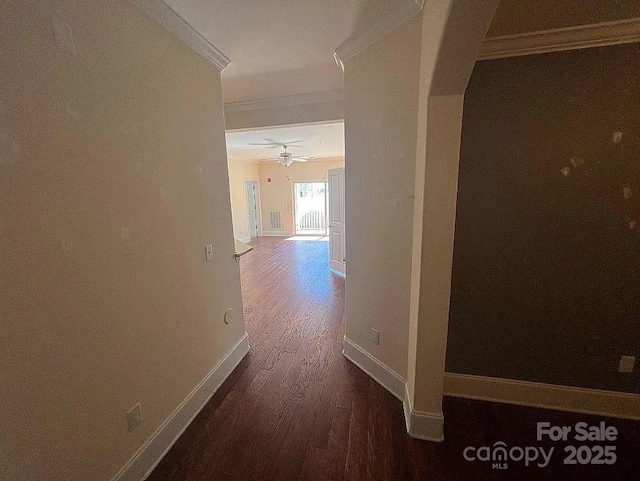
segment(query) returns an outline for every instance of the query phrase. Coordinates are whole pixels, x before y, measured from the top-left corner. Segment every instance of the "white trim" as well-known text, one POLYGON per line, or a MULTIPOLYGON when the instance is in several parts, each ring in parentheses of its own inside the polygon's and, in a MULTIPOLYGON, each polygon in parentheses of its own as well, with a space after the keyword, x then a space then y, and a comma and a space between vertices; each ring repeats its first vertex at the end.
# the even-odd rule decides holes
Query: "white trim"
POLYGON ((263 236, 287 237, 290 237, 295 235, 296 234, 287 231, 277 230, 269 230, 267 231, 263 231, 263 236))
POLYGON ((485 38, 479 53, 478 60, 492 59, 586 48, 637 42, 640 42, 640 18, 622 20, 571 27, 512 35, 485 38))
POLYGON ((341 272, 335 269, 330 267, 330 272, 338 276, 346 279, 346 272, 341 272))
POLYGON ((379 21, 355 36, 349 38, 338 47, 334 52, 334 58, 339 66, 344 70, 344 64, 353 57, 378 41, 391 32, 399 27, 420 12, 423 4, 423 0, 403 0, 401 1, 393 2, 398 4, 383 13, 379 21))
POLYGON ((444 418, 442 413, 429 413, 412 410, 410 397, 408 393, 405 379, 385 364, 380 361, 351 340, 345 334, 343 346, 343 355, 403 403, 407 433, 413 438, 439 442, 443 440, 443 432, 444 418))
POLYGON ((405 379, 385 364, 378 360, 362 348, 349 339, 345 335, 343 346, 343 355, 402 402, 404 400, 405 386, 405 379))
POLYGON ((333 90, 320 91, 287 96, 269 98, 225 103, 224 110, 230 113, 273 109, 330 102, 335 101, 342 101, 344 97, 342 88, 333 90))
POLYGON ((174 10, 162 0, 131 0, 136 5, 149 16, 192 49, 196 53, 212 63, 221 71, 225 69, 230 63, 230 59, 213 45, 174 10))
POLYGON ((251 238, 250 236, 246 236, 239 239, 238 239, 240 242, 247 243, 251 242, 251 238))
POLYGON ((112 481, 138 481, 146 479, 152 471, 218 389, 249 351, 249 344, 246 332, 235 346, 226 354, 152 435, 129 460, 112 479, 112 481))
MULTIPOLYGON (((308 160, 303 164, 307 164, 315 162, 343 161, 344 163, 344 157, 315 157, 308 160)), ((275 164, 281 164, 279 160, 273 160, 270 159, 266 160, 261 160, 257 162, 261 165, 268 164, 270 165, 275 164)), ((320 181, 323 182, 325 181, 320 181)))
MULTIPOLYGON (((345 122, 343 118, 335 119, 304 122, 296 122, 289 124, 277 124, 277 129, 278 128, 297 127, 332 124, 341 123, 345 122)), ((276 125, 266 125, 268 126, 250 127, 235 128, 231 128, 224 130, 227 132, 254 132, 266 130, 272 130, 276 125)))
MULTIPOLYGON (((634 420, 640 420, 640 394, 635 394, 507 379, 452 373, 446 372, 444 378, 444 395, 447 396, 511 404, 539 408, 634 420)), ((402 402, 408 434, 414 438, 438 442, 444 440, 444 417, 442 412, 434 413, 417 411, 413 409, 406 382, 401 376, 345 336, 343 347, 343 355, 402 402)))
POLYGON ((499 378, 452 373, 445 373, 444 382, 444 395, 448 396, 512 404, 547 409, 551 409, 595 415, 636 420, 640 420, 640 394, 635 394, 600 390, 499 378))
MULTIPOLYGON (((245 183, 245 197, 246 195, 246 185, 247 181, 255 182, 257 187, 257 234, 256 232, 257 237, 263 236, 262 221, 262 211, 261 198, 260 179, 253 177, 245 177, 244 181, 245 183)), ((247 238, 251 239, 249 235, 247 238)), ((244 242, 251 242, 249 241, 244 242)), ((248 217, 248 211, 247 214, 248 217)))
POLYGON ((257 186, 258 208, 258 231, 257 233, 258 237, 263 236, 263 227, 262 214, 263 212, 261 198, 261 185, 259 177, 257 178, 250 178, 244 180, 250 180, 255 181, 257 186))
POLYGON ((411 398, 408 391, 408 387, 405 383, 405 392, 403 404, 407 433, 413 438, 437 442, 442 442, 444 439, 444 417, 442 412, 436 413, 431 413, 414 411, 411 402, 411 398))

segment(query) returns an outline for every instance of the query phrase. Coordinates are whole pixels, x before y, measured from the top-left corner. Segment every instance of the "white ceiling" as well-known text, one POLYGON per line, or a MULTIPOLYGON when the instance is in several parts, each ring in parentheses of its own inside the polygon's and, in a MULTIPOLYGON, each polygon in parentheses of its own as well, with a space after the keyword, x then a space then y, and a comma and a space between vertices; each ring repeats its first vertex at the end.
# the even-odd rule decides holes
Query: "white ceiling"
POLYGON ((224 96, 226 102, 264 98, 340 88, 342 84, 342 73, 333 60, 333 51, 352 34, 358 16, 366 0, 166 0, 164 1, 219 50, 231 59, 231 64, 223 73, 224 96), (282 73, 281 77, 288 85, 287 89, 280 88, 281 82, 276 81, 274 73, 282 73))
POLYGON ((226 134, 227 141, 228 157, 233 160, 249 161, 256 162, 264 158, 270 157, 275 159, 282 150, 281 148, 269 148, 265 146, 252 146, 251 143, 264 143, 272 141, 283 143, 300 140, 299 147, 292 147, 288 150, 296 155, 317 157, 315 159, 334 158, 344 158, 344 126, 343 122, 316 124, 246 131, 231 131, 226 134))
MULTIPOLYGON (((163 0, 195 29, 232 61, 222 73, 224 102, 252 100, 338 89, 343 85, 342 72, 333 61, 333 51, 350 37, 360 35, 403 4, 417 0, 163 0)), ((488 35, 493 36, 534 31, 635 17, 640 16, 640 2, 636 0, 594 0, 578 2, 566 0, 501 0, 488 35)))

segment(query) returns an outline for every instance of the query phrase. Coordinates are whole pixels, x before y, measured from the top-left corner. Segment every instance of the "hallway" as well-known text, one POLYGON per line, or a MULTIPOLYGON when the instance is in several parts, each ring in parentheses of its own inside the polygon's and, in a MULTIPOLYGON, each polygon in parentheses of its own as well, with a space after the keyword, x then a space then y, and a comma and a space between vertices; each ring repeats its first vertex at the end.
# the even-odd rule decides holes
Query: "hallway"
POLYGON ((410 479, 411 468, 407 462, 409 444, 412 451, 427 444, 413 441, 406 435, 401 403, 342 356, 344 293, 344 279, 330 273, 327 265, 328 243, 320 241, 287 241, 282 238, 264 237, 253 242, 254 250, 241 258, 243 300, 251 351, 190 426, 151 475, 150 480, 222 479, 226 480, 313 479, 357 479, 410 479))
POLYGON ((633 460, 638 454, 638 433, 633 422, 607 420, 621 432, 617 444, 618 462, 615 466, 564 466, 562 445, 557 447, 552 463, 544 469, 515 462, 508 471, 492 470, 489 463, 464 461, 462 453, 466 446, 490 445, 499 440, 515 446, 524 439, 535 441, 535 422, 542 421, 568 425, 580 421, 600 421, 587 416, 475 401, 446 398, 445 403, 445 443, 430 443, 413 439, 406 434, 402 403, 342 356, 344 280, 330 273, 327 266, 328 243, 319 241, 289 241, 282 238, 266 237, 253 241, 254 251, 241 258, 242 286, 247 327, 251 346, 250 352, 192 423, 148 479, 153 481, 186 480, 432 480, 525 479, 538 479, 542 472, 547 479, 632 479, 633 460))

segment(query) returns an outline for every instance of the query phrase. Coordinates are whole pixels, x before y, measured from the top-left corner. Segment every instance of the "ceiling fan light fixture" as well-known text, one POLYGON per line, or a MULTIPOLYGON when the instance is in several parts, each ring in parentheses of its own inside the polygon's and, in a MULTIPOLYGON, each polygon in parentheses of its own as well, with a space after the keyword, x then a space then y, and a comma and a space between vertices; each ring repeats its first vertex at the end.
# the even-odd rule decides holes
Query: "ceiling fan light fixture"
POLYGON ((291 164, 292 166, 293 161, 291 158, 284 158, 280 160, 280 163, 285 167, 289 167, 291 164))

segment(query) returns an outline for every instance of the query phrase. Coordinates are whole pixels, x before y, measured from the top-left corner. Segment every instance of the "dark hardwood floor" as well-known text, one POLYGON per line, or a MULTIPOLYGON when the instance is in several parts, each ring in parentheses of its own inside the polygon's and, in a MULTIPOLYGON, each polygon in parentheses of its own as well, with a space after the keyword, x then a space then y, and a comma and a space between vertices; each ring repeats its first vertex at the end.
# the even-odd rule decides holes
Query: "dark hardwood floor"
POLYGON ((412 439, 406 434, 402 404, 395 398, 342 356, 344 296, 344 280, 330 273, 327 266, 328 243, 320 241, 289 241, 279 238, 261 238, 253 243, 255 250, 241 258, 243 298, 251 351, 205 407, 150 476, 149 480, 486 480, 640 480, 640 431, 638 422, 607 419, 607 423, 616 426, 621 434, 615 444, 618 460, 613 466, 563 465, 565 443, 536 443, 536 421, 547 421, 557 425, 573 425, 580 420, 595 424, 601 419, 588 416, 459 399, 445 399, 445 442, 433 443, 412 439), (468 446, 491 446, 501 440, 509 446, 556 446, 552 461, 547 468, 510 463, 507 470, 493 470, 490 463, 465 461, 462 451, 468 446))

